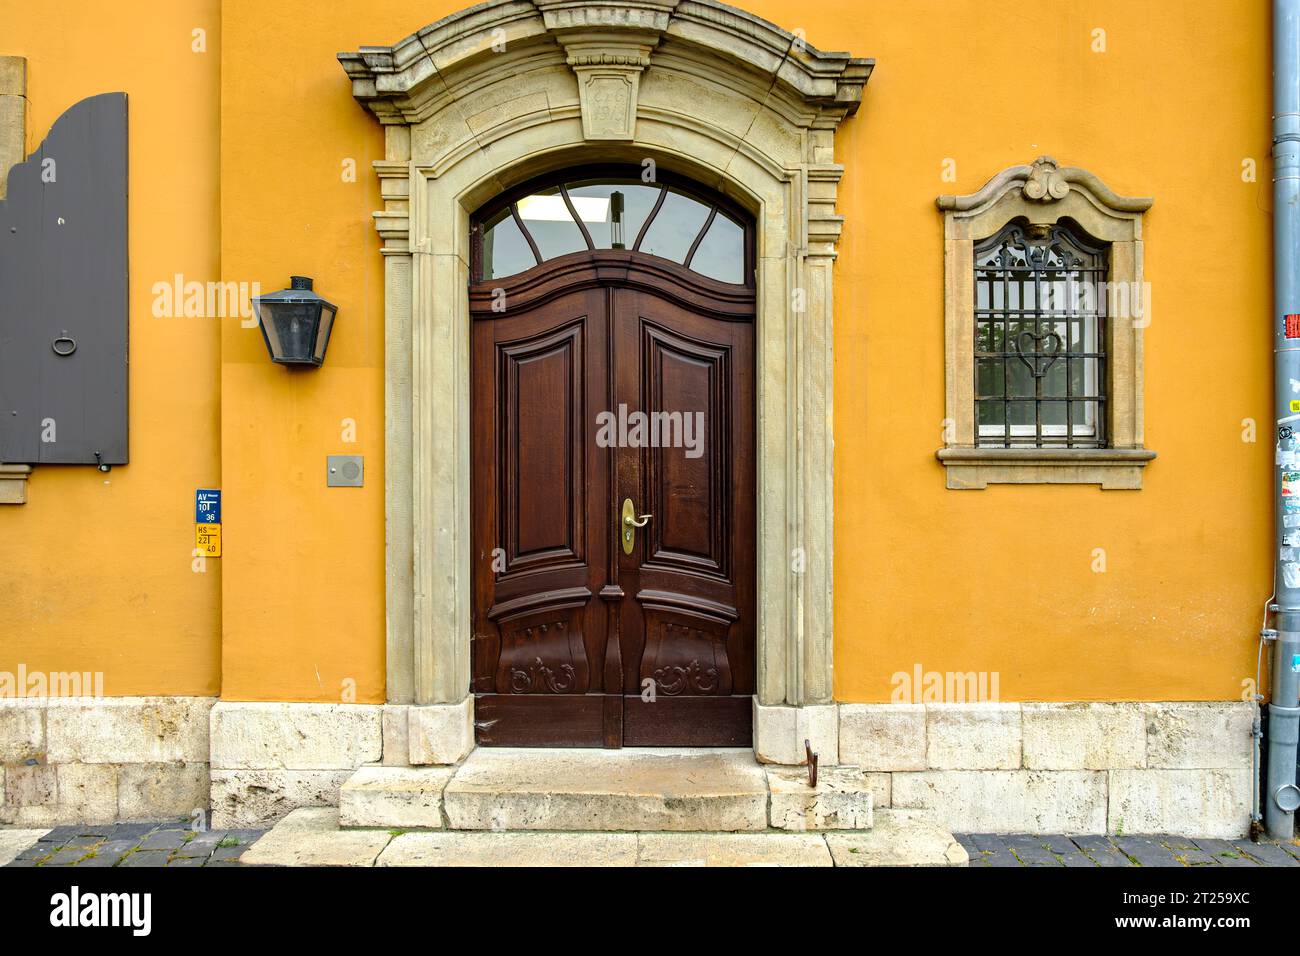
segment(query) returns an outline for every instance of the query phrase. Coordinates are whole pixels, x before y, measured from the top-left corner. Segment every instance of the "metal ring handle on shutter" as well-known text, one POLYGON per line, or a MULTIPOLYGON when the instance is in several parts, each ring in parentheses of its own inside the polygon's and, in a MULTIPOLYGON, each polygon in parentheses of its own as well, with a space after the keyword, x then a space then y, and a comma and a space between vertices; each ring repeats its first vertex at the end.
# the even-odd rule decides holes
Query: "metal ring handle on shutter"
POLYGON ((77 349, 77 344, 74 339, 67 335, 65 331, 62 335, 54 339, 52 345, 52 350, 61 357, 67 357, 72 355, 77 349), (62 348, 60 343, 66 343, 62 348))

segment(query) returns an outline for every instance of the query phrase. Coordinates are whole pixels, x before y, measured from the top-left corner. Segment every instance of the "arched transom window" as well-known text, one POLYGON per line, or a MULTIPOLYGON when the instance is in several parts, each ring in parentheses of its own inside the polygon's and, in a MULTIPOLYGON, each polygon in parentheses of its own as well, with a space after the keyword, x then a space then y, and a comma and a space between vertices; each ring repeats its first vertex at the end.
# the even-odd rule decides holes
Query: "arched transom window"
POLYGON ((751 226, 744 213, 724 199, 683 180, 646 182, 636 174, 577 172, 551 177, 549 182, 533 183, 489 204, 475 218, 475 281, 507 278, 564 255, 601 250, 629 250, 664 259, 722 283, 752 284, 751 226))

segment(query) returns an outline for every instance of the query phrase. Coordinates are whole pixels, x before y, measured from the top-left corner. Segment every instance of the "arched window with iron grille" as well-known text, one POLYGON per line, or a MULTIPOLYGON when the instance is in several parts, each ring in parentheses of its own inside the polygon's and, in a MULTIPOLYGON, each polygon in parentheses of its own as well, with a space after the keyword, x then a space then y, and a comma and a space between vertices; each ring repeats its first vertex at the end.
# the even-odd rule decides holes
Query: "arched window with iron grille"
POLYGON ((988 447, 1106 448, 1107 248, 1067 218, 1048 226, 1034 226, 1019 218, 975 246, 975 418, 977 445, 988 447))

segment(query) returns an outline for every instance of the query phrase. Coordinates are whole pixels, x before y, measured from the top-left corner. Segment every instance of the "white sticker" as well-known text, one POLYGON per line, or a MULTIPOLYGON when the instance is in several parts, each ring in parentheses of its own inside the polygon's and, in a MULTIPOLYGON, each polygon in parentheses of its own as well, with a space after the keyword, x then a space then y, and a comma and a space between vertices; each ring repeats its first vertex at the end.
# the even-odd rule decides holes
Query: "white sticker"
POLYGON ((1283 522, 1285 527, 1300 527, 1300 514, 1292 514, 1283 514, 1283 522))
POLYGON ((1287 588, 1295 588, 1300 587, 1300 564, 1294 563, 1286 563, 1282 565, 1284 584, 1287 588))
POLYGON ((1283 562, 1293 562, 1297 561, 1297 557, 1296 548, 1292 547, 1282 547, 1279 551, 1279 560, 1283 562))

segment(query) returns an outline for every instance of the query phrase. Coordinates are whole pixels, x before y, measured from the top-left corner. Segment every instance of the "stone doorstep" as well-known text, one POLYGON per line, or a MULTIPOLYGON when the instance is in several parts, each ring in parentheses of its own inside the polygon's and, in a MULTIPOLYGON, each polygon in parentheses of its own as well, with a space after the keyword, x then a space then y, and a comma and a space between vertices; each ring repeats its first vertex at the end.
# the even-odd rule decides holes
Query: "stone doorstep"
POLYGON ((661 749, 552 749, 478 748, 466 759, 444 791, 443 804, 452 830, 628 831, 655 830, 704 831, 764 831, 768 825, 768 790, 765 773, 750 750, 661 749))
POLYGON ((770 825, 776 829, 798 831, 870 830, 873 826, 874 793, 866 773, 857 767, 843 766, 819 768, 816 789, 809 786, 807 767, 782 767, 768 766, 766 771, 770 795, 770 825))
POLYGON ((367 766, 356 772, 340 789, 339 816, 343 827, 517 831, 767 831, 868 830, 872 825, 873 798, 867 775, 853 767, 824 767, 815 790, 809 787, 806 768, 760 766, 750 750, 541 750, 481 747, 457 768, 367 766))
POLYGON ((257 841, 241 856, 240 862, 245 865, 286 866, 372 866, 393 837, 387 830, 343 830, 338 827, 339 815, 335 807, 299 808, 290 813, 257 841))
POLYGON ((442 829, 443 825, 442 802, 444 789, 457 770, 453 767, 366 766, 359 769, 339 788, 339 826, 346 828, 442 829))
POLYGON ((875 816, 873 829, 866 831, 833 831, 823 834, 836 867, 965 867, 969 865, 969 854, 947 829, 930 823, 917 813, 903 809, 882 810, 875 816))
POLYGON ((967 853, 948 832, 922 821, 906 811, 881 810, 871 831, 839 831, 822 834, 774 831, 726 833, 480 831, 439 831, 397 834, 384 830, 339 830, 337 812, 332 808, 302 808, 292 812, 241 856, 241 864, 272 866, 426 866, 507 867, 594 866, 967 866, 967 853))
POLYGON ((50 829, 18 829, 2 828, 0 832, 0 866, 4 866, 10 863, 21 853, 48 833, 50 829))

